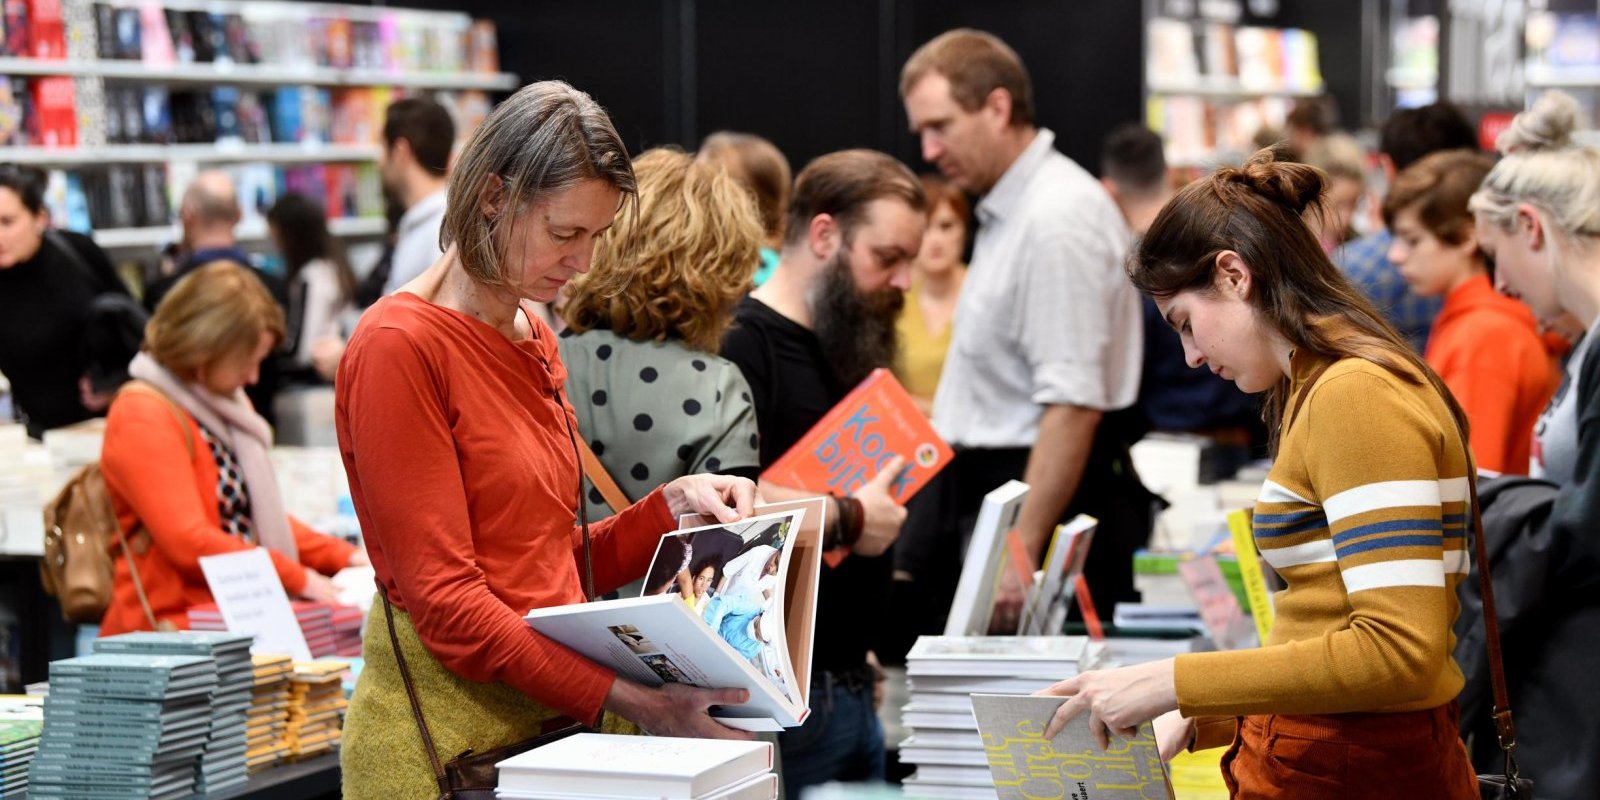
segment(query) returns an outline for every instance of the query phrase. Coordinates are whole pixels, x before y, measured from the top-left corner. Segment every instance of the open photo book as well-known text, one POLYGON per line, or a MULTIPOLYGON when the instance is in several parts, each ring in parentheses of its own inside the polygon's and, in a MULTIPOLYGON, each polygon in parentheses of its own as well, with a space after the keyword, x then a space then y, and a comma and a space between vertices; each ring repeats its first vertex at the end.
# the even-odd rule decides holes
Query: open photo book
POLYGON ((699 518, 684 518, 684 527, 663 536, 645 578, 642 596, 532 610, 524 618, 532 628, 637 682, 654 687, 671 681, 706 688, 748 689, 751 699, 743 705, 713 707, 711 716, 727 726, 752 731, 776 731, 801 725, 808 713, 812 641, 827 499, 819 498, 756 507, 754 516, 735 523, 711 523, 699 518))

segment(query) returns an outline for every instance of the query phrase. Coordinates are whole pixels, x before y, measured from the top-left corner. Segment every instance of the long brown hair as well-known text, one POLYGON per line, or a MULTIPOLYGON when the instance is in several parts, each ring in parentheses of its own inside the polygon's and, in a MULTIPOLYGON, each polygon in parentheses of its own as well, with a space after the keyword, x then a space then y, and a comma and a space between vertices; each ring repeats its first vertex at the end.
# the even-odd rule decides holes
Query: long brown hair
MULTIPOLYGON (((1329 179, 1319 168, 1280 161, 1271 149, 1258 151, 1240 168, 1223 168, 1183 189, 1159 213, 1128 264, 1129 277, 1136 287, 1152 297, 1170 297, 1186 290, 1206 294, 1215 291, 1214 272, 1219 254, 1233 250, 1251 270, 1252 286, 1249 301, 1259 316, 1294 346, 1333 358, 1356 357, 1378 364, 1411 383, 1429 382, 1444 400, 1465 436, 1467 419, 1440 378, 1326 256, 1304 217, 1321 212, 1321 201, 1329 179)), ((1276 454, 1280 425, 1291 386, 1287 377, 1268 390, 1263 415, 1271 432, 1271 451, 1276 454)))

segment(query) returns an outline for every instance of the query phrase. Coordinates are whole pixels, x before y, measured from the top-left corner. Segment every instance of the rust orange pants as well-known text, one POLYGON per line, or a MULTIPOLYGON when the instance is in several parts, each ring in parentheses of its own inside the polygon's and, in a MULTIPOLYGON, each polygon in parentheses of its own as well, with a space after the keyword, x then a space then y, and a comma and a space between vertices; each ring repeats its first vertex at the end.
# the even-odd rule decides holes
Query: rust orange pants
POLYGON ((1235 739, 1220 764, 1231 797, 1246 800, 1286 799, 1301 800, 1476 800, 1479 796, 1475 775, 1459 733, 1459 708, 1455 701, 1428 711, 1300 716, 1242 716, 1235 739))

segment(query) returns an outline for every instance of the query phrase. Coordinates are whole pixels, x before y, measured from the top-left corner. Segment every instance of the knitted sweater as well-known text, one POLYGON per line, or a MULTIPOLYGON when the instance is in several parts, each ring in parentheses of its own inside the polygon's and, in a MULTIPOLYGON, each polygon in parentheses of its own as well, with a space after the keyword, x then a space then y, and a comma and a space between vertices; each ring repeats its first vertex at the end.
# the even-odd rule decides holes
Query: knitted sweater
MULTIPOLYGON (((1238 714, 1322 714, 1430 709, 1453 700, 1463 685, 1462 673, 1451 657, 1455 642, 1451 627, 1459 611, 1455 588, 1469 570, 1465 533, 1468 465, 1459 434, 1442 397, 1415 371, 1404 377, 1363 359, 1345 358, 1327 368, 1281 436, 1278 456, 1258 499, 1254 520, 1256 541, 1263 557, 1289 586, 1274 597, 1275 626, 1260 649, 1180 655, 1176 661, 1176 687, 1181 713, 1198 721, 1197 749, 1227 743, 1238 714)), ((1290 408, 1325 358, 1302 350, 1293 358, 1290 408)))

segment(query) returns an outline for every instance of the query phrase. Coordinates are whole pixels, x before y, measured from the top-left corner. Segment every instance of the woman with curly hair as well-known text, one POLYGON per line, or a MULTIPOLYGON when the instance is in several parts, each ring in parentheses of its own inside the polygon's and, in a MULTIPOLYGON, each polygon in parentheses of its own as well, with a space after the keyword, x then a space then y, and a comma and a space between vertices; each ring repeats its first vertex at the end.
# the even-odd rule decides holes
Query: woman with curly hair
MULTIPOLYGON (((751 270, 764 233, 751 196, 723 169, 672 149, 653 149, 633 162, 639 190, 637 212, 618 217, 614 228, 596 250, 590 271, 569 284, 570 297, 562 312, 570 328, 559 341, 562 359, 568 366, 567 392, 576 409, 581 434, 630 501, 679 476, 707 471, 756 478, 759 462, 757 425, 748 386, 739 368, 716 354, 739 299, 751 288, 751 270)), ((592 520, 612 513, 593 489, 586 498, 592 520)))

